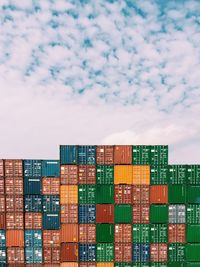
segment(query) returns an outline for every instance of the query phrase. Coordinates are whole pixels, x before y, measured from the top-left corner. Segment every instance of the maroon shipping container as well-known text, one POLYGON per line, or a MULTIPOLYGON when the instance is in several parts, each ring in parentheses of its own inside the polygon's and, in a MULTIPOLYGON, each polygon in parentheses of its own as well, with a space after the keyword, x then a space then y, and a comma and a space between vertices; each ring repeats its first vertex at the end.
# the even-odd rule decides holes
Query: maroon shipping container
POLYGON ((60 231, 58 230, 43 230, 43 246, 46 247, 59 247, 60 245, 60 231))
POLYGON ((25 215, 25 228, 28 229, 42 229, 42 213, 35 213, 29 212, 31 213, 26 212, 25 215))
POLYGON ((95 184, 96 182, 96 167, 93 165, 79 165, 78 172, 78 178, 79 184, 95 184))
POLYGON ((96 207, 96 223, 114 223, 114 205, 110 204, 97 204, 96 207))
POLYGON ((4 163, 2 159, 0 161, 0 177, 3 176, 4 176, 4 163))
POLYGON ((114 246, 115 258, 115 262, 131 262, 132 260, 132 243, 115 243, 114 246))
POLYGON ((1 195, 5 194, 4 183, 5 180, 4 177, 0 177, 0 193, 1 195))
POLYGON ((79 183, 78 182, 78 166, 74 165, 63 165, 60 167, 61 177, 61 184, 64 185, 71 184, 71 185, 79 183))
POLYGON ((119 145, 114 147, 114 164, 132 164, 132 146, 128 145, 119 145))
POLYGON ((79 224, 79 242, 82 243, 96 243, 96 225, 94 224, 79 224))
POLYGON ((132 202, 132 186, 130 185, 115 185, 114 188, 115 195, 114 196, 116 205, 117 204, 131 204, 132 202))
POLYGON ((139 205, 138 203, 137 205, 133 205, 133 213, 132 211, 133 217, 133 224, 141 223, 144 224, 148 224, 150 223, 149 212, 150 208, 149 210, 149 205, 145 204, 139 205))
POLYGON ((5 196, 4 195, 0 195, 0 212, 5 212, 5 196))
POLYGON ((23 195, 23 178, 21 177, 6 177, 5 180, 5 184, 6 194, 8 195, 12 195, 16 194, 19 195, 23 195))
POLYGON ((60 191, 60 178, 56 177, 58 178, 43 178, 42 181, 42 194, 47 195, 59 195, 60 191))
POLYGON ((96 149, 96 163, 99 165, 110 165, 114 164, 114 146, 107 145, 103 145, 101 146, 97 146, 96 149))
POLYGON ((150 188, 150 201, 151 205, 152 203, 157 204, 164 204, 168 203, 168 185, 151 185, 150 188))
POLYGON ((23 195, 7 195, 6 198, 6 212, 23 212, 23 195))
POLYGON ((24 248, 22 247, 11 247, 7 248, 7 262, 10 264, 15 264, 24 263, 24 248))
POLYGON ((8 177, 22 177, 23 175, 23 165, 22 160, 5 160, 5 176, 8 177))
POLYGON ((167 244, 161 243, 157 244, 150 244, 150 261, 153 262, 167 262, 167 257, 168 259, 167 252, 167 244))
POLYGON ((24 229, 24 213, 22 212, 20 213, 6 213, 6 229, 24 229))
POLYGON ((80 262, 79 265, 79 267, 96 267, 96 263, 94 262, 80 262))
POLYGON ((0 228, 1 230, 6 228, 6 220, 5 213, 0 213, 0 228))
POLYGON ((186 229, 185 224, 169 224, 168 227, 168 242, 171 243, 185 243, 186 235, 185 233, 186 229))
POLYGON ((61 223, 78 223, 78 205, 76 204, 68 204, 64 205, 61 205, 60 215, 61 219, 61 223))
POLYGON ((60 263, 60 247, 43 247, 43 259, 44 263, 51 263, 53 264, 60 263))
POLYGON ((77 262, 78 260, 78 244, 76 243, 62 243, 61 246, 61 262, 77 262))
POLYGON ((133 185, 132 188, 132 203, 135 204, 148 204, 149 202, 149 186, 147 185, 133 185))
POLYGON ((120 242, 127 243, 132 242, 132 228, 131 224, 115 224, 115 232, 114 236, 115 238, 115 242, 120 242))

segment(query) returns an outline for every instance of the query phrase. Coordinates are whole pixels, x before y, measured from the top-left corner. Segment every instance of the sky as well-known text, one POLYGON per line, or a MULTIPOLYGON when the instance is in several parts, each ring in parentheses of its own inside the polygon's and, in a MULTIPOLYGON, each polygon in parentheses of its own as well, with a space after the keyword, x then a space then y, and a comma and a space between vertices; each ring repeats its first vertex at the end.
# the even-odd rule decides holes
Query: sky
POLYGON ((169 144, 169 162, 179 164, 200 163, 200 17, 200 0, 194 0, 156 0, 72 0, 0 0, 0 139, 0 158, 59 158, 59 144, 169 144))

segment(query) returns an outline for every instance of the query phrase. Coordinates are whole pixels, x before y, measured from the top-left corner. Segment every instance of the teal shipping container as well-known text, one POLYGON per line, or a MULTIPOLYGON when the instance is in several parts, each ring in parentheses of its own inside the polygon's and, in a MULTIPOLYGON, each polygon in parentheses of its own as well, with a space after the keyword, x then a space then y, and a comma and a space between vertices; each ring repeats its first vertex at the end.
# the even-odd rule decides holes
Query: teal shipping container
POLYGON ((60 175, 60 161, 58 160, 43 160, 42 163, 42 176, 45 177, 59 177, 60 175))

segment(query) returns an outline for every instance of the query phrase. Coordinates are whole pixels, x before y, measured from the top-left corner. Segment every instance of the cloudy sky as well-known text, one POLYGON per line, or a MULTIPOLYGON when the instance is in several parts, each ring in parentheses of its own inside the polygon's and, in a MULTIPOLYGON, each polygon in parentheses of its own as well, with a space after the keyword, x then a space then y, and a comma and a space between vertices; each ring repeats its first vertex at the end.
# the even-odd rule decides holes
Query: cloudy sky
POLYGON ((200 4, 200 0, 175 1, 157 0, 73 0, 0 0, 0 131, 0 158, 58 158, 58 144, 169 144, 169 159, 171 163, 200 163, 200 4))

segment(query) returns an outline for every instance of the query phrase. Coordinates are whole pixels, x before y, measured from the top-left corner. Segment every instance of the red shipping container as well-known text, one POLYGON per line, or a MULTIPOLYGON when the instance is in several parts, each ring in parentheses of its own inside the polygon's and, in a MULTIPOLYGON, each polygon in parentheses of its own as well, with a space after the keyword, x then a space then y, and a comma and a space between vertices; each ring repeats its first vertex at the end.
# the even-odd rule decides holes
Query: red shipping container
POLYGON ((7 230, 6 233, 6 246, 9 247, 24 247, 24 231, 22 230, 7 230))
POLYGON ((132 243, 115 243, 114 247, 115 255, 115 262, 132 262, 132 243))
POLYGON ((132 164, 132 146, 130 145, 119 145, 114 147, 114 164, 132 164))
POLYGON ((186 239, 186 233, 185 235, 186 229, 186 228, 185 224, 169 224, 168 227, 168 242, 171 243, 185 243, 186 239))
POLYGON ((79 184, 95 184, 96 182, 96 167, 93 165, 79 165, 78 172, 78 178, 79 184))
POLYGON ((78 166, 74 165, 63 165, 60 167, 61 175, 60 173, 61 177, 61 184, 64 185, 74 185, 78 183, 78 166))
POLYGON ((14 177, 14 176, 18 177, 22 177, 23 175, 23 167, 22 160, 5 160, 5 176, 8 177, 14 177))
POLYGON ((61 262, 77 262, 78 260, 78 244, 76 243, 62 243, 61 246, 61 262))
POLYGON ((137 204, 138 205, 133 205, 133 210, 132 215, 133 213, 133 224, 141 223, 144 224, 148 224, 150 223, 149 212, 150 212, 149 205, 145 204, 141 205, 137 204))
POLYGON ((5 213, 0 213, 0 228, 1 230, 6 228, 6 220, 5 213))
POLYGON ((4 185, 4 177, 0 177, 0 194, 3 195, 5 194, 4 185))
POLYGON ((25 228, 28 229, 42 229, 42 213, 38 213, 26 212, 25 215, 25 228))
POLYGON ((107 145, 103 145, 101 146, 97 146, 96 149, 96 161, 98 165, 110 165, 114 164, 114 146, 107 145))
POLYGON ((60 231, 58 230, 43 230, 43 246, 46 247, 59 247, 60 245, 60 231))
POLYGON ((79 265, 81 267, 96 267, 96 263, 94 262, 80 262, 79 265))
POLYGON ((150 244, 150 261, 153 262, 167 262, 167 257, 168 259, 167 252, 167 244, 161 243, 157 244, 157 243, 155 244, 150 244))
POLYGON ((97 204, 96 207, 96 223, 114 223, 114 205, 110 204, 97 204))
POLYGON ((3 176, 4 176, 4 164, 3 160, 0 160, 0 177, 3 176))
POLYGON ((79 242, 82 243, 96 243, 96 225, 94 224, 79 224, 79 242))
POLYGON ((5 196, 4 195, 0 195, 0 212, 5 212, 5 196))
POLYGON ((7 248, 7 262, 10 264, 14 264, 15 267, 16 265, 17 264, 21 264, 19 263, 23 264, 24 262, 24 248, 22 247, 11 247, 7 248))
POLYGON ((6 229, 24 229, 24 213, 20 212, 22 213, 6 213, 6 229))
POLYGON ((6 212, 23 212, 23 195, 7 195, 6 198, 6 212))
POLYGON ((58 247, 43 247, 43 255, 44 263, 51 263, 53 264, 60 263, 60 248, 58 247))
POLYGON ((115 242, 119 242, 128 243, 132 242, 132 225, 130 224, 115 224, 115 242))
POLYGON ((61 219, 61 223, 78 223, 78 205, 76 204, 68 204, 64 205, 61 205, 60 215, 61 219))
POLYGON ((132 203, 135 204, 148 204, 149 202, 149 186, 147 185, 133 185, 132 188, 132 203))
POLYGON ((164 204, 168 203, 168 186, 166 185, 151 185, 150 188, 150 203, 153 204, 151 203, 158 204, 164 204))
POLYGON ((115 191, 115 195, 114 196, 116 205, 117 204, 131 204, 132 202, 132 186, 130 185, 115 185, 114 187, 115 191))
POLYGON ((42 194, 47 195, 59 195, 60 191, 60 178, 43 178, 42 181, 42 194))
POLYGON ((23 178, 21 177, 6 177, 5 180, 5 184, 6 194, 8 195, 12 195, 16 194, 19 195, 23 195, 23 178))

